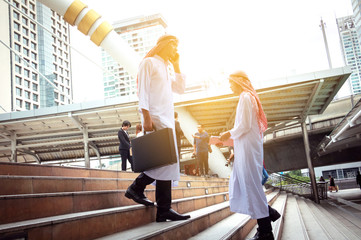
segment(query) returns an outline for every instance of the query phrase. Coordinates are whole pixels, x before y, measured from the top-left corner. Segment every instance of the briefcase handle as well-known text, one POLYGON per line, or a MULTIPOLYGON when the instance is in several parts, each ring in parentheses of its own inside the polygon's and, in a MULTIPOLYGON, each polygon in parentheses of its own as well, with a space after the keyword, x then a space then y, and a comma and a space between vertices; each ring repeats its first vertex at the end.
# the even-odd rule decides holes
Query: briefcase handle
MULTIPOLYGON (((152 124, 153 130, 152 131, 157 131, 156 127, 155 126, 153 122, 152 124)), ((146 132, 143 127, 143 134, 146 135, 147 130, 146 132)), ((152 132, 150 131, 148 131, 148 132, 152 132)))

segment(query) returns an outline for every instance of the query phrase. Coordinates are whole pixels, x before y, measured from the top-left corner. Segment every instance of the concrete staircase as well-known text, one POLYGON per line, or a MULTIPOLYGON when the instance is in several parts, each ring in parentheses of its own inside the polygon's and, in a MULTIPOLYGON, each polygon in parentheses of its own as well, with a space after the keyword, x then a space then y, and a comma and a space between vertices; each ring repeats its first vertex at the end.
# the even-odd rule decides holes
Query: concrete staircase
POLYGON ((288 194, 287 206, 285 210, 284 223, 281 239, 303 239, 308 240, 319 239, 332 240, 330 239, 339 240, 352 240, 361 239, 361 211, 357 207, 350 210, 352 203, 349 205, 345 205, 346 200, 341 203, 332 199, 322 200, 320 204, 317 204, 310 200, 305 198, 288 194))
MULTIPOLYGON (((128 172, 26 164, 0 163, 0 239, 94 239, 98 238, 111 239, 185 239, 190 238, 215 225, 231 216, 236 217, 241 224, 232 232, 222 231, 226 235, 233 235, 246 236, 255 224, 255 220, 250 220, 249 216, 231 213, 229 209, 228 194, 228 179, 187 176, 182 176, 178 187, 172 188, 172 208, 182 214, 188 213, 193 217, 187 221, 155 223, 156 208, 137 204, 124 196, 125 190, 139 174, 128 172)), ((145 192, 148 198, 154 201, 155 190, 153 186, 148 186, 145 192)), ((276 200, 279 192, 266 191, 271 204, 276 200)))
MULTIPOLYGON (((228 179, 182 176, 178 186, 172 189, 172 208, 183 214, 188 213, 192 217, 187 221, 155 223, 156 208, 139 205, 124 197, 125 190, 138 174, 127 172, 22 164, 0 163, 0 239, 142 239, 243 239, 254 236, 256 229, 256 221, 245 215, 231 213, 229 209, 228 194, 228 179)), ((269 188, 266 192, 267 199, 270 205, 281 213, 282 217, 272 224, 275 239, 360 239, 361 233, 361 209, 360 205, 341 199, 329 199, 317 204, 307 199, 269 188)), ((145 192, 148 198, 154 201, 154 186, 149 186, 145 192)))

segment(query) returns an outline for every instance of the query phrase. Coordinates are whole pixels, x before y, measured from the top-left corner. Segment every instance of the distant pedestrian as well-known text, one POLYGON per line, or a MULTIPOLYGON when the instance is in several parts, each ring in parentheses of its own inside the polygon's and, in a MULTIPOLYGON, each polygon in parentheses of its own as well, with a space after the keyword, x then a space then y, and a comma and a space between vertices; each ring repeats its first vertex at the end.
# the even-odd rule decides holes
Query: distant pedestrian
POLYGON ((132 157, 130 153, 130 150, 131 146, 129 136, 127 130, 131 127, 131 123, 127 120, 126 120, 122 123, 122 127, 119 129, 118 134, 118 138, 120 143, 119 146, 119 152, 121 156, 122 162, 122 171, 126 171, 127 167, 127 160, 128 160, 131 166, 132 172, 133 170, 133 166, 132 157))
POLYGON ((336 187, 334 179, 330 174, 329 176, 329 177, 330 184, 329 189, 331 193, 334 189, 337 193, 338 192, 337 185, 336 187))
POLYGON ((197 126, 198 132, 197 132, 191 136, 194 138, 194 150, 193 154, 196 155, 197 166, 197 170, 199 167, 200 171, 200 175, 208 175, 208 167, 209 169, 208 162, 208 149, 209 137, 208 133, 204 130, 203 124, 202 126, 201 124, 197 126))
POLYGON ((322 175, 319 179, 319 182, 325 182, 324 178, 323 177, 322 175))
POLYGON ((180 126, 180 124, 178 120, 178 113, 176 112, 174 112, 175 124, 175 128, 177 143, 177 147, 179 159, 181 159, 181 154, 180 156, 181 148, 181 138, 182 138, 184 134, 180 126))
POLYGON ((360 187, 361 190, 361 176, 359 171, 357 171, 356 180, 356 182, 360 187))
POLYGON ((141 124, 137 124, 136 127, 136 137, 139 137, 144 135, 144 132, 142 130, 142 125, 141 124))

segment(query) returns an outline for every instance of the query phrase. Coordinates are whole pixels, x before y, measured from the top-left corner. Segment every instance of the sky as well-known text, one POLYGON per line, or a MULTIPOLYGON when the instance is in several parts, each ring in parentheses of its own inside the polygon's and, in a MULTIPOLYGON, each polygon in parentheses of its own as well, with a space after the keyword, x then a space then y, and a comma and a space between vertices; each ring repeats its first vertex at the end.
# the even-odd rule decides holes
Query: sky
MULTIPOLYGON (((217 1, 213 0, 185 0, 181 1, 169 0, 83 0, 89 7, 100 14, 111 23, 115 21, 137 16, 159 13, 163 15, 168 25, 168 33, 175 35, 180 39, 178 50, 180 55, 180 64, 182 72, 186 74, 189 83, 202 81, 211 78, 219 78, 237 70, 244 70, 254 83, 255 87, 263 81, 269 81, 273 79, 292 75, 324 70, 329 68, 320 23, 321 17, 326 24, 326 33, 333 67, 339 67, 344 66, 335 18, 352 15, 351 0, 260 0, 256 1, 232 0, 217 1)), ((90 41, 88 37, 79 32, 76 27, 72 27, 71 34, 71 43, 74 48, 72 52, 72 63, 74 98, 75 102, 89 101, 103 98, 103 89, 102 77, 101 62, 100 48, 90 41)), ((228 87, 228 82, 225 78, 225 83, 228 87)))

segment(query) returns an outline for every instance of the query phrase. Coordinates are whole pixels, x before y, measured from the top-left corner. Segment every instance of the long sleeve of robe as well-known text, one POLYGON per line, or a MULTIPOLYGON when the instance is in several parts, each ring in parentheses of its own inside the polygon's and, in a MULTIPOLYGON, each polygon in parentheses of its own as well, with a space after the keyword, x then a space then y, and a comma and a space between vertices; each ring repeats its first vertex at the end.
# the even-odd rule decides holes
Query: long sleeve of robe
POLYGON ((239 102, 237 107, 234 127, 230 130, 231 136, 234 141, 234 162, 229 184, 230 210, 234 212, 250 215, 254 219, 263 218, 269 216, 267 199, 263 190, 262 183, 263 157, 263 137, 260 133, 257 121, 256 111, 258 111, 255 99, 248 93, 242 92, 240 96, 239 102))

